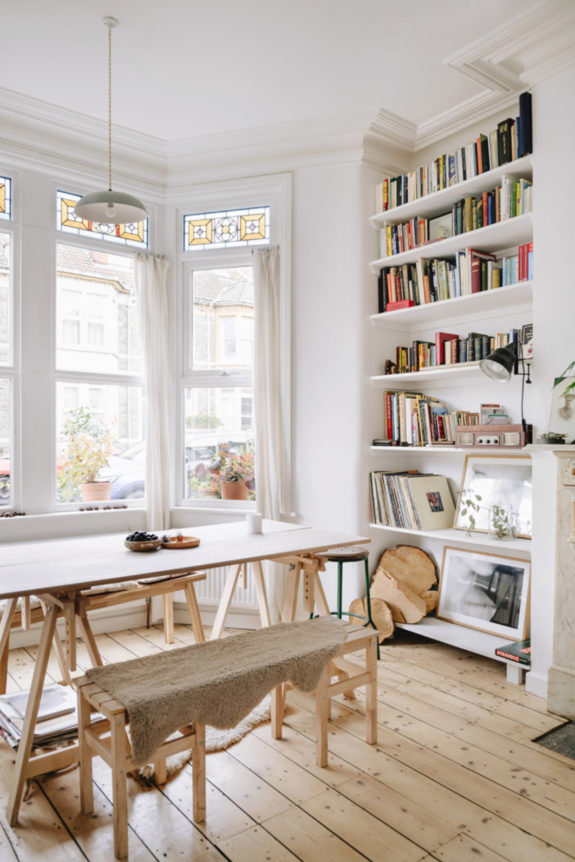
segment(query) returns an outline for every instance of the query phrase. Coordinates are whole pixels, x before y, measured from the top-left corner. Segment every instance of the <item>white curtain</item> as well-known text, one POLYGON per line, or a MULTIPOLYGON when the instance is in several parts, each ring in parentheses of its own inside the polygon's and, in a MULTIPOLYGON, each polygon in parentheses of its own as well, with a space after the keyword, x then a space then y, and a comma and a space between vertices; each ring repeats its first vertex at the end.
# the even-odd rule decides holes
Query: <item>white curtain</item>
MULTIPOLYGON (((254 400, 255 440, 255 474, 257 506, 265 518, 279 520, 288 509, 289 474, 284 423, 284 396, 282 383, 280 275, 280 257, 277 247, 253 250, 255 299, 254 400)), ((281 613, 285 583, 285 568, 276 564, 268 564, 268 592, 272 617, 277 620, 281 613)))
POLYGON ((135 274, 144 359, 147 405, 146 491, 147 505, 147 529, 157 531, 169 528, 170 427, 169 420, 171 373, 169 361, 169 317, 167 284, 168 260, 161 256, 138 254, 136 258, 135 274))

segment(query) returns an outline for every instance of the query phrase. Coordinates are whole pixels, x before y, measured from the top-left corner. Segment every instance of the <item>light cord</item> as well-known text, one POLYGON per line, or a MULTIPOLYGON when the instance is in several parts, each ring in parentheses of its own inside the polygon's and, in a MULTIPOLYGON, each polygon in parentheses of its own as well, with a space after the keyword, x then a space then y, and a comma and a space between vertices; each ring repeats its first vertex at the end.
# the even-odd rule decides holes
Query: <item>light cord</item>
POLYGON ((112 191, 112 142, 111 138, 112 132, 112 25, 110 22, 108 25, 108 159, 109 191, 112 191))

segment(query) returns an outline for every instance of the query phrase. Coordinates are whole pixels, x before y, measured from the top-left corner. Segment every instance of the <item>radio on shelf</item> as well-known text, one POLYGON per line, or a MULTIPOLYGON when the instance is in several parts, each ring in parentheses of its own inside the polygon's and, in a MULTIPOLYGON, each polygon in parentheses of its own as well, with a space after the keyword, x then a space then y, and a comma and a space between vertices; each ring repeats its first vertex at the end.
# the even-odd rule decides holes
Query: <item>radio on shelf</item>
POLYGON ((489 424, 491 425, 472 425, 456 426, 456 447, 499 448, 521 448, 528 442, 522 425, 509 424, 505 425, 489 424))

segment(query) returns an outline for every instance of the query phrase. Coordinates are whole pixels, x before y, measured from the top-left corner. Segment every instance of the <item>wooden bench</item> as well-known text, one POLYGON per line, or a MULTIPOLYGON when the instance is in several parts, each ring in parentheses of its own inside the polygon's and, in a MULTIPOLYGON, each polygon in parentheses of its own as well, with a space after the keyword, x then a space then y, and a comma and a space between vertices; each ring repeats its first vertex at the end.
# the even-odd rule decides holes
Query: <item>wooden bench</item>
MULTIPOLYGON (((86 814, 93 811, 92 769, 91 758, 97 754, 111 767, 113 775, 113 812, 114 846, 117 859, 125 859, 128 854, 128 838, 127 773, 136 767, 126 728, 129 722, 128 710, 117 691, 115 698, 99 684, 99 672, 91 671, 93 680, 86 676, 74 680, 78 693, 80 790, 81 811, 86 814), (92 721, 93 710, 103 716, 92 721)), ((327 762, 329 705, 332 697, 341 692, 348 692, 364 684, 367 689, 367 740, 371 745, 376 743, 377 633, 347 623, 344 642, 336 657, 325 667, 315 694, 317 718, 317 763, 324 766, 327 762), (359 650, 365 651, 365 663, 362 667, 347 661, 341 657, 359 650), (331 682, 335 674, 339 681, 331 682)), ((151 757, 154 763, 157 783, 166 781, 166 758, 172 754, 191 749, 193 772, 193 820, 205 820, 205 724, 197 721, 179 727, 180 736, 163 742, 156 748, 151 757)), ((235 637, 201 644, 202 658, 218 648, 218 661, 223 647, 228 668, 232 671, 240 659, 236 658, 235 637)), ((272 735, 280 739, 286 688, 282 683, 272 690, 272 735)), ((251 635, 256 640, 266 629, 238 636, 245 639, 251 635)), ((134 663, 129 661, 111 666, 122 671, 134 663)), ((173 652, 162 653, 162 663, 170 662, 173 652)), ((261 652, 261 673, 265 670, 267 664, 265 653, 261 652)), ((196 644, 178 652, 197 650, 196 644)), ((289 623, 290 629, 302 623, 289 623)), ((142 705, 147 710, 147 701, 142 705)))

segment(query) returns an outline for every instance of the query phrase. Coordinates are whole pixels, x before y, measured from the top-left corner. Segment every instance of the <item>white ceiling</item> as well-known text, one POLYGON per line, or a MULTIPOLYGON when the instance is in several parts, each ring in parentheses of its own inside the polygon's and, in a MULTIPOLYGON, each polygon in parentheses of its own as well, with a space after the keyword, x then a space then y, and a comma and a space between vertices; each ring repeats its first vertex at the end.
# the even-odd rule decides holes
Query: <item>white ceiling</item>
POLYGON ((119 18, 120 26, 113 31, 114 78, 113 87, 113 119, 116 124, 166 140, 172 140, 302 120, 377 111, 382 108, 418 124, 481 92, 483 87, 444 64, 446 58, 536 5, 523 0, 280 0, 159 0, 3 0, 1 21, 0 84, 4 88, 101 119, 106 119, 107 31, 101 20, 106 14, 119 18))

